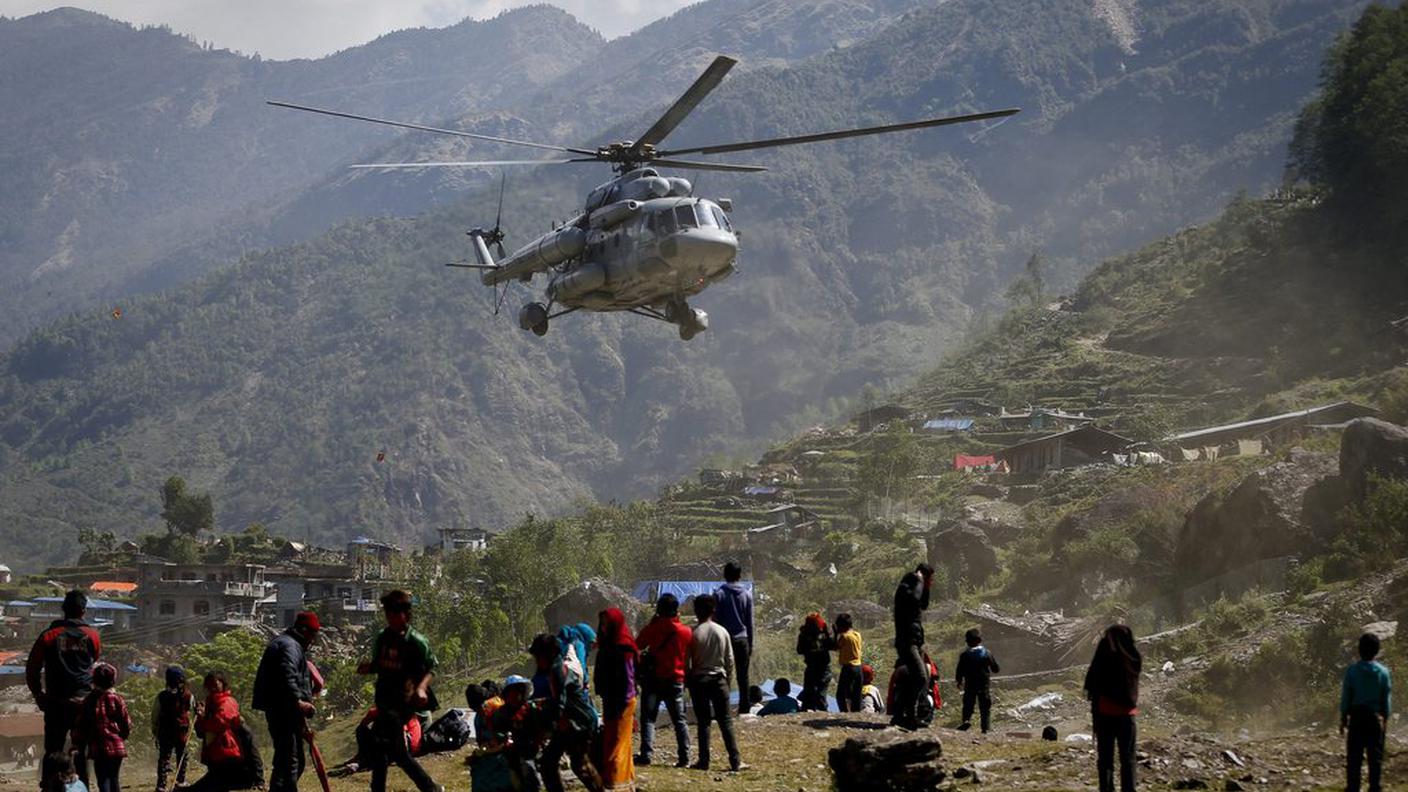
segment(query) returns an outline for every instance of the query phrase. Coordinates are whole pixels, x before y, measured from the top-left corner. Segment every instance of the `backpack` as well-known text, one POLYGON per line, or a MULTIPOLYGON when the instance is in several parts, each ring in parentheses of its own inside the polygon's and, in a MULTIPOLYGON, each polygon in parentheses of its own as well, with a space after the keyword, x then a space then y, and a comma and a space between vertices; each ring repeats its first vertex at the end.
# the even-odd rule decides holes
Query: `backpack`
POLYGON ((426 754, 453 751, 467 744, 474 735, 473 725, 463 709, 454 708, 449 710, 424 731, 421 740, 421 753, 426 754))

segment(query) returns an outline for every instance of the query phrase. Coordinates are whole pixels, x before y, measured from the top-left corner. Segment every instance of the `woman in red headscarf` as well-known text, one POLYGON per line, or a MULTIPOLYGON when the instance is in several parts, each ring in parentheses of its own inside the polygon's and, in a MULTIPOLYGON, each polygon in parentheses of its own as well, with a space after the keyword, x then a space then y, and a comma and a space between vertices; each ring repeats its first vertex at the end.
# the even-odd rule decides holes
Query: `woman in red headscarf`
POLYGON ((621 609, 612 607, 601 612, 598 631, 598 652, 596 660, 594 686, 603 703, 602 759, 601 775, 606 790, 635 790, 632 752, 636 690, 635 671, 638 649, 621 609))

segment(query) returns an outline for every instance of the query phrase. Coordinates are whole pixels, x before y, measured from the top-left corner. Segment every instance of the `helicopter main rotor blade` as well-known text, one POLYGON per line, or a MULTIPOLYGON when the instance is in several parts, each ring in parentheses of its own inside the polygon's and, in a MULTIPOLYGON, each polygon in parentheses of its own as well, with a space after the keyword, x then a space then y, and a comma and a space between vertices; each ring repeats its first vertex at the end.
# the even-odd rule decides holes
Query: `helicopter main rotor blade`
POLYGON ((716 154, 825 141, 927 128, 1006 117, 1021 112, 1018 107, 1003 110, 870 127, 744 142, 662 151, 658 152, 661 157, 670 157, 683 154, 716 154))
POLYGON ((651 159, 649 165, 654 166, 660 166, 684 169, 731 172, 759 172, 766 171, 767 167, 751 165, 738 165, 722 163, 669 159, 651 159))
POLYGON ((528 166, 591 162, 596 162, 596 159, 582 158, 578 159, 518 160, 484 161, 444 161, 354 164, 347 167, 354 169, 377 169, 382 170, 436 168, 462 168, 512 166, 528 166))
POLYGON ((481 134, 367 116, 273 100, 268 100, 265 104, 291 109, 396 127, 513 145, 523 146, 547 150, 589 155, 596 154, 592 150, 517 140, 481 134))
POLYGON ((716 57, 711 64, 690 87, 635 143, 634 147, 638 149, 644 146, 657 144, 672 132, 696 107, 706 96, 714 90, 738 61, 721 55, 716 57))

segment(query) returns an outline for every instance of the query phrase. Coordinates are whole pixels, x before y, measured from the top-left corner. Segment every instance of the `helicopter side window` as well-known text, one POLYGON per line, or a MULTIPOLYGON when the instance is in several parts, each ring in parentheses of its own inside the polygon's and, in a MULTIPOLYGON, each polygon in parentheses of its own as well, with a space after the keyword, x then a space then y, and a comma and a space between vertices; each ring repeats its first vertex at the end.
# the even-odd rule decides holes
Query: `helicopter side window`
POLYGON ((720 207, 711 205, 710 210, 717 223, 718 227, 727 230, 732 230, 726 215, 720 207))
POLYGON ((674 211, 675 217, 678 224, 681 228, 689 228, 697 226, 697 222, 691 205, 682 205, 676 207, 674 211))
POLYGON ((717 222, 711 212, 709 207, 702 203, 695 204, 695 212, 697 216, 699 226, 702 228, 715 228, 719 227, 717 222))
POLYGON ((658 234, 662 236, 666 236, 673 233, 676 229, 674 215, 672 210, 667 209, 653 216, 656 222, 656 229, 658 234))

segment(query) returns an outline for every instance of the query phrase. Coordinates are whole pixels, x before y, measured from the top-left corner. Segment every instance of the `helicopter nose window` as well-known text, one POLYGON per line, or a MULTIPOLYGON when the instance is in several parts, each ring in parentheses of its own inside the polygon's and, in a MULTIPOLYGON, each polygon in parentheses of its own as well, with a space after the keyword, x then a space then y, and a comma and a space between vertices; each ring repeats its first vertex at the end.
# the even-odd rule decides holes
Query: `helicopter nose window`
POLYGON ((655 230, 659 235, 664 236, 671 234, 676 230, 674 215, 672 210, 666 209, 653 217, 655 230))
POLYGON ((693 206, 689 205, 682 205, 676 207, 674 211, 675 217, 680 228, 690 228, 698 226, 694 213, 693 206))

